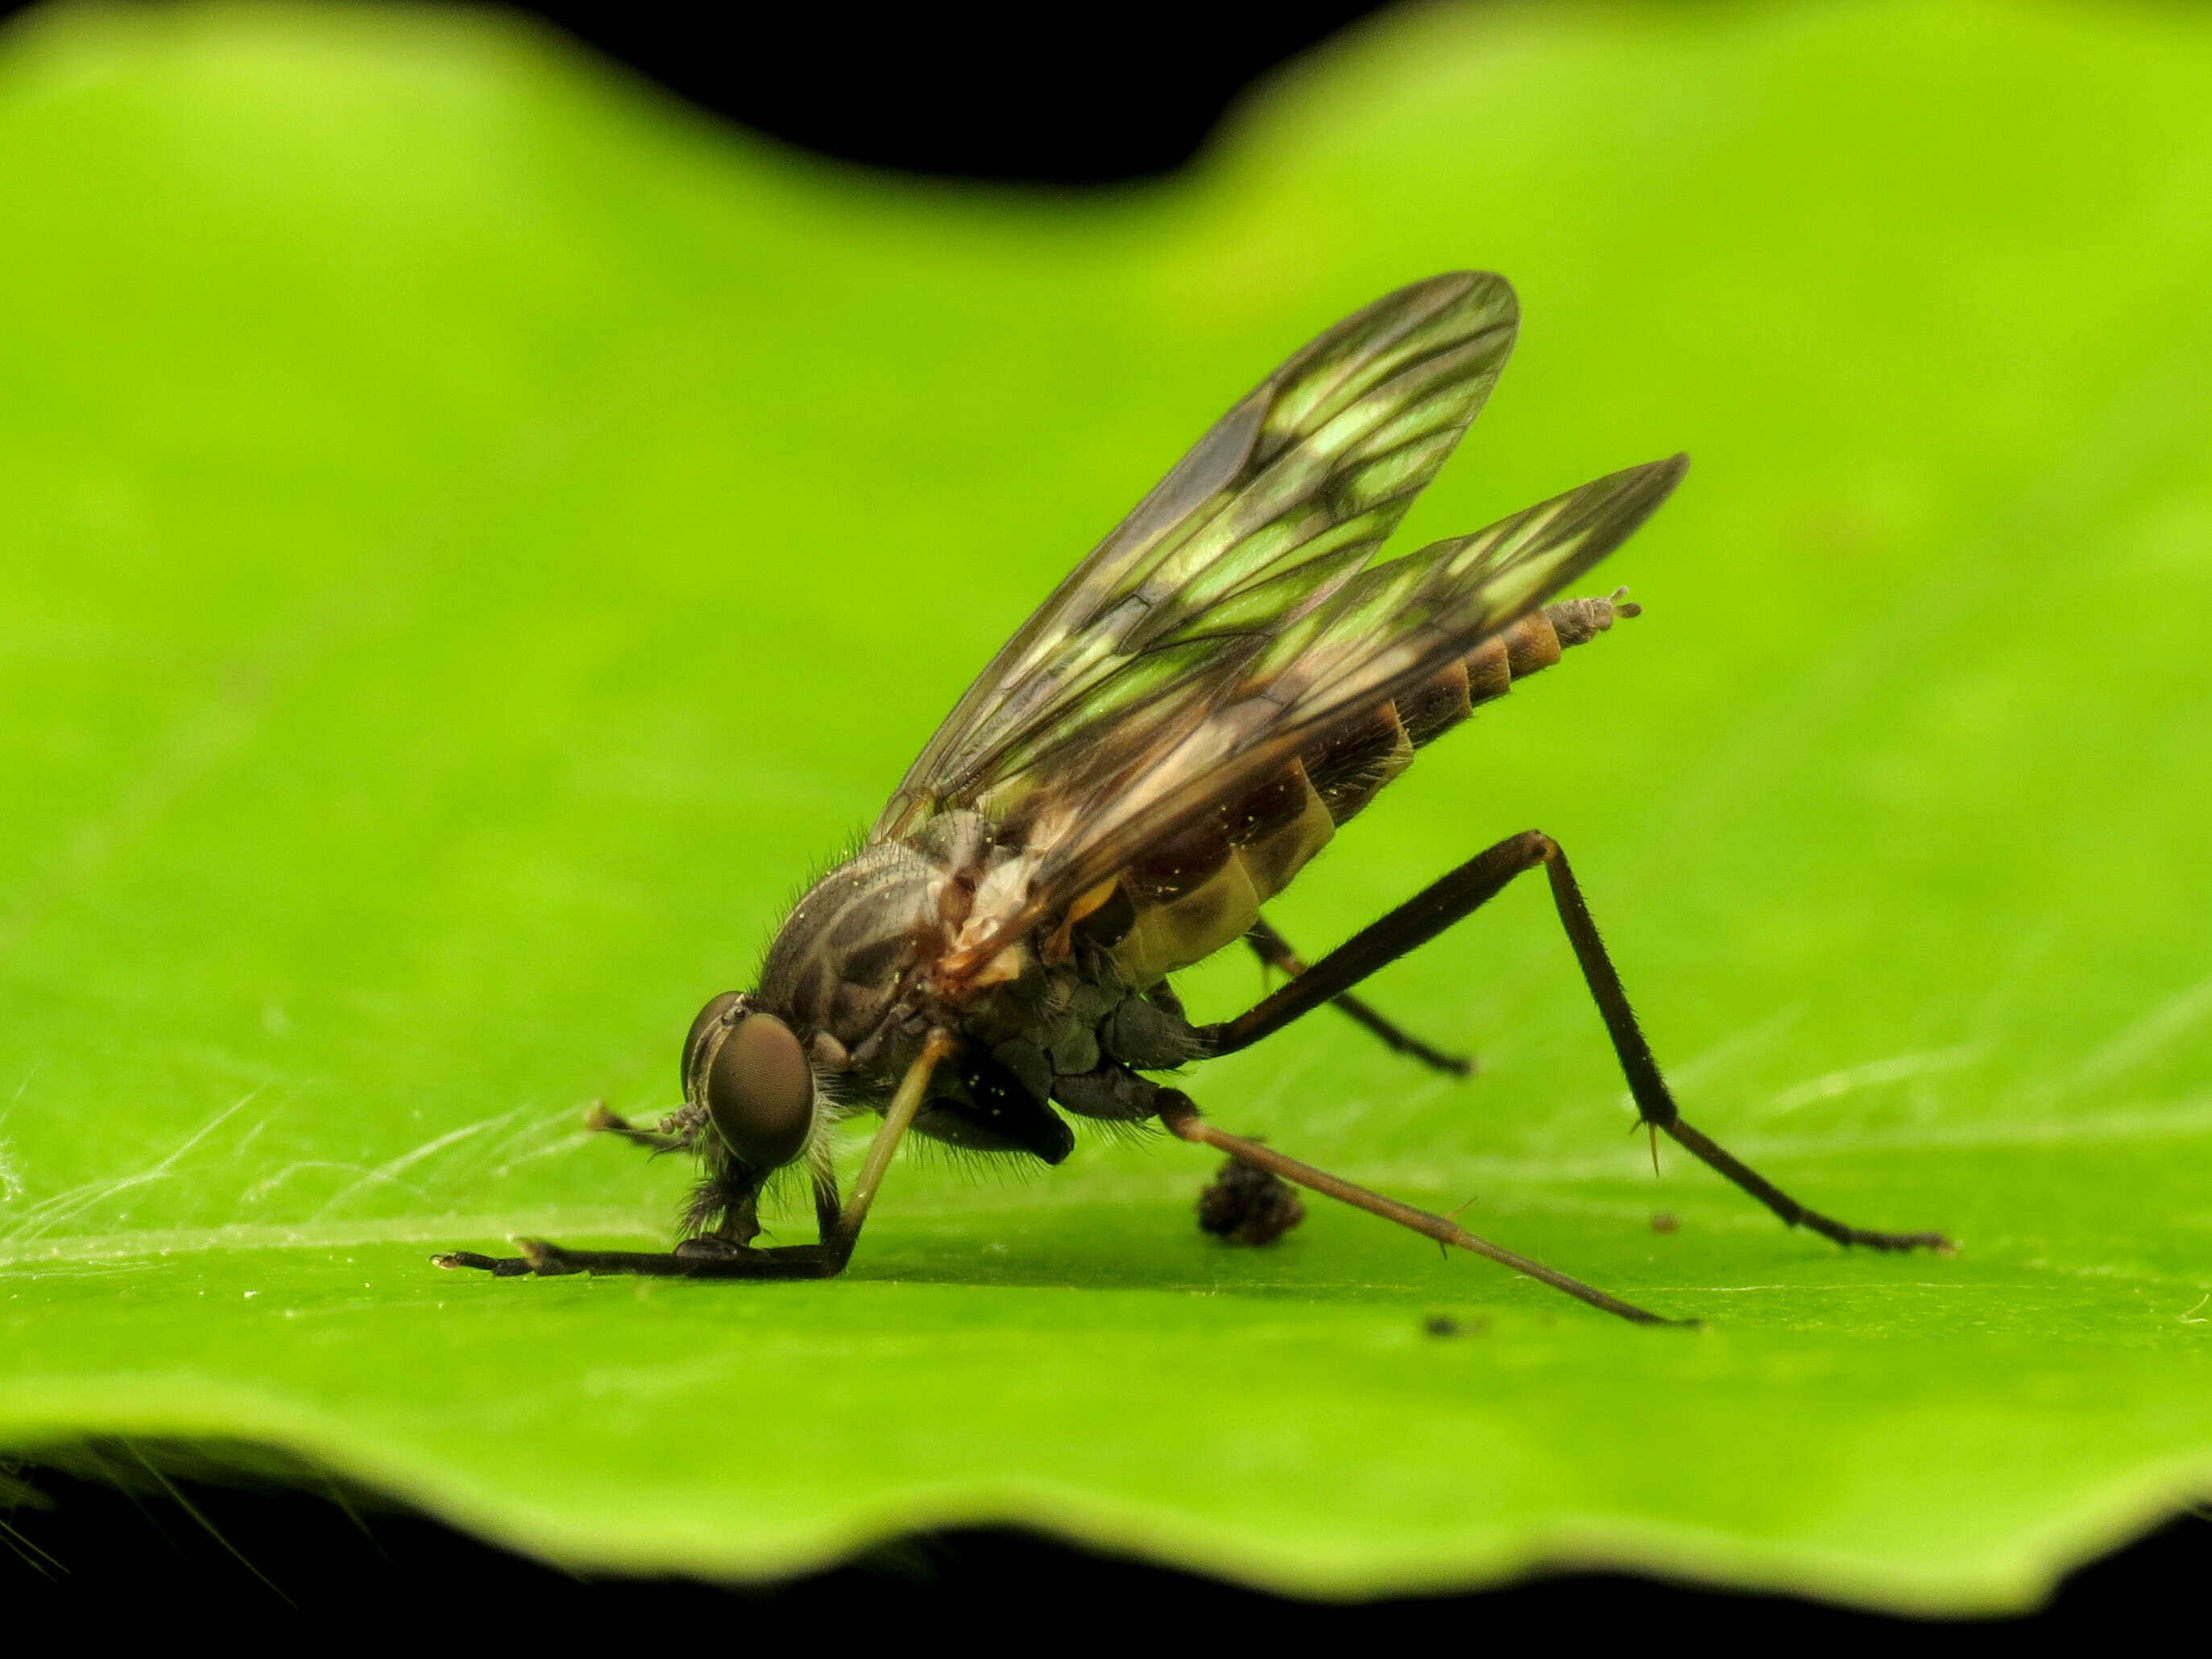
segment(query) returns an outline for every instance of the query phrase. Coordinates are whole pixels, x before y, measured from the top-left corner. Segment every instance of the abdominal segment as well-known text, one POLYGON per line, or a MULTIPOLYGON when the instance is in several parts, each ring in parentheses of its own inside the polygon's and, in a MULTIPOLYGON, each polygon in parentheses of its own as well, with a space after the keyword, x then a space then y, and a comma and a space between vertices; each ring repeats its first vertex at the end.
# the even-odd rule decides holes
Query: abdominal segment
POLYGON ((1423 685, 1323 735, 1264 783, 1149 849, 1121 873, 1115 893, 1078 921, 1075 932, 1107 951, 1128 985, 1145 988, 1234 942, 1332 837, 1410 763, 1414 752, 1463 720, 1474 706, 1505 694, 1513 680, 1558 662, 1563 647, 1583 643, 1610 627, 1617 612, 1610 599, 1585 599, 1555 604, 1522 617, 1423 685))

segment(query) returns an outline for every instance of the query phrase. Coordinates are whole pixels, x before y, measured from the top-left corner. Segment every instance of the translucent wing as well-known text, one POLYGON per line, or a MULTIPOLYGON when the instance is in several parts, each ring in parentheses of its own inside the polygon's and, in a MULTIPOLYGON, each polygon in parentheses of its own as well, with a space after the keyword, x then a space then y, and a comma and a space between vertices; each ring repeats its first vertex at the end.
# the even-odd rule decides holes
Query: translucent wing
POLYGON ((978 678, 915 762, 872 832, 872 840, 902 836, 947 808, 979 805, 1004 817, 1079 750, 1158 727, 1163 698, 1198 710, 1214 705, 1266 643, 1327 606, 1359 574, 1477 415, 1511 350, 1518 322, 1511 287, 1495 274, 1460 272, 1438 276, 1388 295, 1316 337, 1233 407, 1060 586, 978 678))
POLYGON ((1666 499, 1688 466, 1680 455, 1602 477, 1468 536, 1440 542, 1343 580, 1322 604, 1265 622, 1240 618, 1227 606, 1206 635, 1218 662, 1186 665, 1181 677, 1155 680, 1141 659, 1122 670, 1142 685, 1109 720, 1086 726, 1036 775, 1006 777, 981 804, 1011 825, 1024 846, 1024 895, 962 950, 978 963, 1127 866, 1140 851, 1261 784, 1307 746, 1427 681, 1581 575, 1627 538, 1666 499))

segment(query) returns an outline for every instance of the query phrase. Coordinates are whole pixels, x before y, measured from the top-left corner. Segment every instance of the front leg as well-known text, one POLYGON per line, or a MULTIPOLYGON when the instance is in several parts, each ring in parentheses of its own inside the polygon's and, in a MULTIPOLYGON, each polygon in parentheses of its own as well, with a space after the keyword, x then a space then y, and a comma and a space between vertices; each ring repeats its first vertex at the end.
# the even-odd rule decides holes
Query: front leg
POLYGON ((655 1154, 694 1151, 705 1124, 705 1114, 701 1109, 688 1106, 665 1118, 659 1132, 641 1128, 609 1109, 604 1101, 594 1101, 586 1115, 585 1127, 592 1132, 610 1133, 647 1149, 655 1154))
POLYGON ((446 1252, 430 1258, 439 1268, 484 1270, 496 1277, 559 1276, 580 1273, 699 1279, 804 1279, 833 1278, 845 1268, 887 1168, 915 1115, 936 1066, 956 1045, 949 1030, 932 1030, 884 1113, 884 1124, 872 1142, 850 1198, 841 1206, 825 1152, 815 1158, 814 1190, 822 1239, 817 1244, 759 1248, 724 1236, 688 1239, 669 1252, 583 1251, 542 1240, 517 1240, 518 1255, 501 1259, 469 1251, 446 1252))
POLYGON ((433 1264, 446 1269, 473 1268, 502 1277, 532 1275, 549 1277, 580 1273, 700 1279, 802 1279, 833 1278, 842 1271, 852 1254, 849 1242, 758 1249, 714 1239, 690 1239, 669 1252, 586 1251, 536 1239, 516 1240, 518 1256, 500 1258, 463 1250, 433 1256, 433 1264))

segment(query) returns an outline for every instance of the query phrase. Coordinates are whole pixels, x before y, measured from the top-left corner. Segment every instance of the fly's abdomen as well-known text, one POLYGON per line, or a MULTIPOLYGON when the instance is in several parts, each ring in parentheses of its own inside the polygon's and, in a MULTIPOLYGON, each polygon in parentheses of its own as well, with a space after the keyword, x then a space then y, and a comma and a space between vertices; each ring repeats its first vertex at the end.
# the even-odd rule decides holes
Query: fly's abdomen
POLYGON ((1558 662, 1565 648, 1586 642, 1637 610, 1616 596, 1559 602, 1524 617, 1429 682, 1316 743, 1266 783, 1150 850, 1121 874, 1115 891, 1082 924, 1131 984, 1142 988, 1232 943, 1251 927, 1261 906, 1282 891, 1334 834, 1410 763, 1414 752, 1465 720, 1475 707, 1507 693, 1513 681, 1558 662))
POLYGON ((1115 891, 1091 924, 1091 936, 1109 947, 1116 966, 1128 983, 1143 988, 1232 942, 1251 926, 1263 903, 1280 891, 1334 834, 1334 822, 1297 761, 1261 786, 1150 850, 1121 874, 1115 891))
POLYGON ((1610 629, 1617 616, 1635 616, 1641 608, 1621 601, 1619 594, 1555 603, 1523 617, 1425 684, 1377 708, 1368 720, 1337 732, 1302 757, 1306 770, 1337 826, 1347 823, 1409 764, 1413 754, 1465 720, 1477 706, 1507 694, 1512 683, 1559 662, 1565 648, 1584 643, 1610 629))

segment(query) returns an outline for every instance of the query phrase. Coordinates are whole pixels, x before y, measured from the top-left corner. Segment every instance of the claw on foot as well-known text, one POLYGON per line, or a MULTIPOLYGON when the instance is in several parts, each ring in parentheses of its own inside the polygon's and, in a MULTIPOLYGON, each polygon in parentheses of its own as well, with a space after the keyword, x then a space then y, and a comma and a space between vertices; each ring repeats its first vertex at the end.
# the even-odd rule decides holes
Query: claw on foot
POLYGON ((453 1251, 434 1255, 431 1259, 433 1265, 445 1270, 472 1269, 488 1272, 496 1277, 521 1276, 532 1271, 532 1263, 520 1258, 496 1258, 470 1251, 453 1251))
POLYGON ((487 1272, 499 1278, 531 1275, 557 1276, 582 1271, 559 1246, 537 1238, 515 1240, 518 1256, 504 1258, 494 1257, 464 1250, 437 1254, 431 1258, 433 1265, 446 1270, 472 1269, 487 1272))

